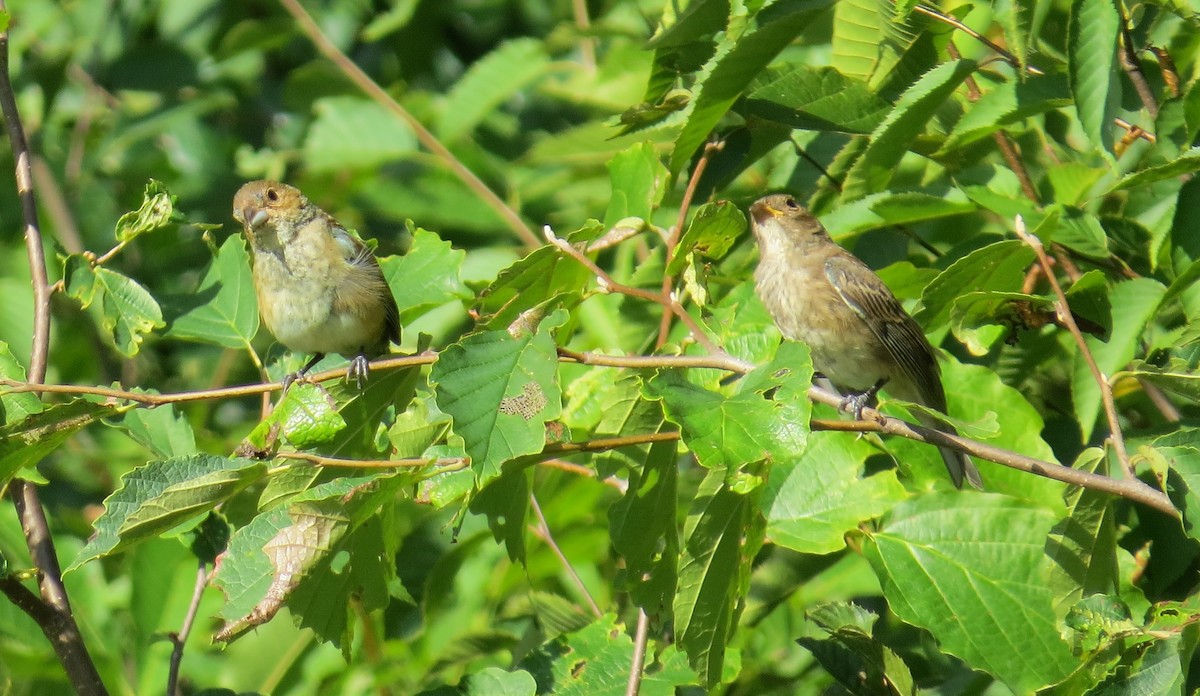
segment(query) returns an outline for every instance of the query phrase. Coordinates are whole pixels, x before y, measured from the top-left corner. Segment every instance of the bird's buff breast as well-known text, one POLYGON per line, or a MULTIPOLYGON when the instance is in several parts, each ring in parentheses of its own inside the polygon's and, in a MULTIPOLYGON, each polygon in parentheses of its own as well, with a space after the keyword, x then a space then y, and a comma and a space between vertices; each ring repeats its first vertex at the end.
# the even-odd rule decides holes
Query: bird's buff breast
POLYGON ((348 312, 334 312, 340 275, 326 263, 310 258, 301 259, 289 254, 285 259, 270 253, 259 253, 255 255, 254 270, 260 312, 265 324, 278 341, 291 350, 304 353, 334 353, 353 355, 374 343, 378 336, 381 317, 366 317, 348 312))
POLYGON ((824 375, 839 387, 855 391, 865 391, 881 380, 893 376, 886 367, 891 361, 880 353, 885 351, 865 323, 833 290, 823 272, 823 264, 813 264, 820 270, 819 274, 811 273, 808 268, 789 268, 786 272, 760 267, 756 273, 757 292, 785 338, 806 343, 810 349, 814 369, 824 375))

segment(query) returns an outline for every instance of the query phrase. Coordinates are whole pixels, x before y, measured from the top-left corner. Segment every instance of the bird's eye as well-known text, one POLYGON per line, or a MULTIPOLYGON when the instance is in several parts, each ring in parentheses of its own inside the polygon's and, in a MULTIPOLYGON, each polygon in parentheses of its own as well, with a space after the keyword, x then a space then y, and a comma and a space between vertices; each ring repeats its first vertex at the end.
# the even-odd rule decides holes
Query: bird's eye
POLYGON ((785 204, 789 209, 794 210, 798 209, 799 207, 795 199, 790 197, 785 200, 785 204))
POLYGON ((276 190, 272 188, 267 188, 265 195, 267 200, 273 203, 279 201, 279 196, 276 190))

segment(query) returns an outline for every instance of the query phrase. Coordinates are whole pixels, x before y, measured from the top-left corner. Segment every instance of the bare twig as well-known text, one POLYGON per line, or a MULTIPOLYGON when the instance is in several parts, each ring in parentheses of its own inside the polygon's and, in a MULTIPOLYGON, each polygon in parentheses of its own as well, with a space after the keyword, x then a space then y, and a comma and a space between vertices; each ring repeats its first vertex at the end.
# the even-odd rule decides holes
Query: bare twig
MULTIPOLYGON (((84 643, 69 602, 49 527, 35 486, 17 477, 10 482, 9 489, 33 561, 37 570, 40 596, 46 610, 30 613, 51 644, 75 690, 86 696, 108 694, 84 643)), ((34 324, 28 380, 32 383, 43 382, 46 374, 50 327, 50 292, 33 183, 31 155, 17 106, 9 72, 9 33, 0 31, 0 105, 15 162, 15 177, 24 227, 24 237, 34 293, 34 324)), ((8 13, 4 0, 0 0, 0 12, 8 13)))
POLYGON ((1120 16, 1120 24, 1121 44, 1118 54, 1122 69, 1133 84, 1144 107, 1153 120, 1158 116, 1159 106, 1151 88, 1141 67, 1129 28, 1129 19, 1123 2, 1117 1, 1116 6, 1120 16))
POLYGON ((176 696, 180 693, 179 688, 179 674, 186 642, 194 623, 208 578, 207 568, 204 561, 200 561, 198 568, 192 597, 179 632, 170 636, 173 647, 169 665, 168 683, 166 693, 170 696, 176 696))
POLYGON ((545 517, 537 501, 536 496, 530 493, 530 505, 536 519, 537 523, 534 527, 534 531, 552 551, 558 559, 579 591, 582 595, 596 618, 602 617, 603 613, 574 568, 554 539, 545 517))
POLYGON ((1139 126, 1130 123, 1120 118, 1114 118, 1114 124, 1126 130, 1130 136, 1143 139, 1152 144, 1157 140, 1155 135, 1146 131, 1139 126))
MULTIPOLYGON (((690 178, 683 197, 676 223, 669 231, 667 236, 663 263, 664 269, 661 291, 662 298, 669 298, 673 296, 674 278, 665 271, 675 254, 678 243, 683 234, 688 212, 700 180, 713 154, 723 149, 724 141, 708 142, 704 148, 690 178)), ((660 348, 666 344, 670 330, 672 313, 664 304, 664 311, 661 318, 656 348, 660 348)))
POLYGON ((405 122, 413 131, 419 141, 444 164, 471 190, 500 216, 515 235, 529 248, 540 247, 540 242, 518 213, 507 204, 484 182, 464 164, 430 131, 329 40, 314 20, 297 0, 278 0, 323 55, 332 62, 354 82, 361 90, 405 122))
MULTIPOLYGON (((1020 68, 1020 62, 1017 57, 951 16, 946 15, 935 9, 921 4, 913 6, 913 11, 949 25, 970 36, 974 39, 987 46, 1014 67, 1020 68)), ((1045 74, 1035 67, 1027 64, 1024 69, 1031 74, 1042 75, 1045 74)))
POLYGON ((1110 431, 1110 435, 1117 458, 1126 476, 1132 481, 1140 483, 1137 479, 1131 465, 1118 419, 1112 389, 1107 376, 1102 373, 1076 324, 1064 292, 1052 269, 1051 262, 1040 240, 1035 236, 1027 231, 1022 217, 1018 215, 1015 220, 1015 233, 1034 250, 1043 269, 1043 273, 1056 295, 1056 310, 1059 319, 1073 337, 1099 388, 1110 431))
POLYGON ((304 461, 319 466, 349 468, 411 468, 438 467, 437 473, 445 473, 467 469, 470 465, 469 459, 464 457, 383 459, 379 460, 344 458, 320 455, 307 452, 295 452, 287 451, 274 453, 274 457, 282 459, 290 459, 304 461))
POLYGON ((1142 379, 1138 379, 1138 382, 1150 400, 1159 411, 1165 420, 1171 423, 1177 423, 1182 419, 1182 414, 1169 398, 1158 386, 1147 380, 1142 379))
POLYGON ((626 696, 638 696, 645 664, 649 627, 649 618, 644 609, 639 608, 638 617, 635 633, 632 660, 626 691, 626 696))

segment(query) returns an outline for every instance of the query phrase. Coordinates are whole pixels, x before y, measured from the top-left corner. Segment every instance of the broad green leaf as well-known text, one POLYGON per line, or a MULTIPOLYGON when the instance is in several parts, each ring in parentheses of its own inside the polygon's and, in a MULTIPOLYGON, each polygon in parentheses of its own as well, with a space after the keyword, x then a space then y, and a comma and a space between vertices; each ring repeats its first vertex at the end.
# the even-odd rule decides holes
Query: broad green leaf
MULTIPOLYGON (((983 291, 966 293, 954 300, 949 320, 951 329, 955 337, 966 345, 973 355, 986 355, 995 343, 1012 331, 995 331, 999 326, 1010 325, 1017 329, 1022 328, 1030 317, 1042 317, 1046 323, 1053 317, 1053 301, 1043 297, 1016 292, 983 291)), ((1040 328, 1039 324, 1028 328, 1040 328)))
POLYGON ((1126 368, 1112 375, 1113 384, 1124 378, 1132 378, 1150 383, 1181 399, 1195 403, 1200 403, 1200 376, 1192 366, 1180 358, 1172 358, 1166 366, 1158 366, 1142 360, 1132 360, 1126 368))
POLYGON ((670 608, 676 592, 677 578, 676 564, 680 545, 675 513, 678 493, 676 444, 672 441, 652 444, 642 468, 630 470, 626 494, 609 509, 609 526, 613 549, 625 560, 624 584, 633 602, 655 619, 656 624, 666 625, 671 621, 670 608))
POLYGON ((807 554, 826 554, 845 548, 845 535, 864 521, 883 514, 908 496, 892 471, 884 471, 866 478, 860 477, 865 460, 879 450, 851 433, 814 432, 809 434, 807 447, 799 458, 780 458, 772 464, 767 485, 760 504, 767 521, 767 536, 773 543, 807 554))
POLYGON ((470 501, 470 509, 473 513, 485 515, 495 540, 505 545, 510 561, 524 565, 526 561, 525 539, 531 491, 531 474, 529 470, 514 468, 488 481, 470 501))
MULTIPOLYGON (((554 685, 555 696, 624 696, 627 692, 629 673, 632 666, 633 642, 624 626, 617 623, 615 615, 607 614, 588 626, 573 633, 561 636, 539 647, 517 665, 533 674, 538 683, 554 685)), ((640 685, 639 696, 674 696, 677 692, 676 687, 695 683, 698 675, 688 666, 682 653, 674 646, 668 646, 656 656, 654 668, 646 670, 640 685)))
POLYGON ((651 220, 654 212, 661 202, 666 189, 669 174, 653 144, 649 142, 642 142, 616 154, 607 164, 612 191, 604 218, 604 227, 610 229, 623 219, 632 217, 647 221, 651 220))
POLYGON ((533 38, 516 38, 505 42, 472 64, 470 68, 450 90, 442 107, 437 132, 442 141, 452 142, 469 134, 494 110, 545 72, 551 64, 541 41, 533 38))
POLYGON ((127 242, 140 235, 160 229, 182 218, 175 210, 175 198, 160 181, 152 179, 146 184, 142 203, 138 210, 127 213, 117 220, 115 236, 118 241, 127 242))
POLYGON ((534 696, 537 692, 537 683, 531 674, 525 670, 506 671, 496 667, 490 667, 471 674, 467 677, 466 696, 534 696))
POLYGON ((138 408, 127 411, 113 419, 106 419, 104 423, 124 432, 135 441, 149 449, 156 458, 168 459, 198 454, 195 437, 190 422, 171 404, 149 408, 138 408))
POLYGON ((1072 0, 1067 42, 1069 80, 1077 114, 1084 132, 1095 147, 1111 159, 1113 151, 1113 118, 1117 115, 1121 100, 1120 68, 1117 61, 1118 39, 1121 19, 1113 0, 1072 0))
POLYGON ((712 130, 746 88, 752 78, 756 75, 813 20, 814 16, 830 5, 829 0, 802 0, 792 4, 791 11, 735 38, 727 38, 698 76, 694 99, 689 103, 686 123, 676 139, 669 165, 672 174, 678 174, 708 137, 712 130))
MULTIPOLYGON (((938 154, 943 155, 988 136, 1006 126, 1018 123, 1031 116, 1067 106, 1071 103, 1067 80, 1062 74, 1030 75, 1024 81, 1012 80, 996 84, 977 101, 972 103, 941 147, 938 154)), ((1012 5, 1026 5, 1025 0, 1011 0, 1012 5)))
POLYGON ((269 416, 260 422, 248 436, 247 440, 260 447, 270 446, 269 439, 277 438, 298 449, 306 449, 331 441, 346 427, 346 423, 337 410, 338 406, 322 385, 304 382, 293 383, 285 395, 274 408, 269 416))
POLYGON ((926 192, 882 192, 873 194, 841 206, 820 218, 832 236, 837 239, 869 230, 921 222, 972 212, 977 208, 966 196, 956 189, 949 189, 942 195, 932 195, 926 192))
POLYGON ((115 406, 80 400, 51 406, 30 414, 19 420, 14 419, 0 428, 0 486, 5 486, 13 476, 25 468, 34 466, 57 449, 69 437, 84 427, 114 412, 115 406))
MULTIPOLYGON (((5 393, 0 395, 0 408, 3 412, 2 419, 5 426, 11 425, 43 410, 43 402, 33 393, 5 393)), ((0 342, 0 378, 24 382, 26 378, 25 368, 15 357, 6 343, 0 342)))
POLYGON ((711 259, 721 259, 746 230, 746 218, 739 207, 727 201, 720 201, 706 204, 698 209, 680 239, 667 269, 667 274, 674 275, 683 270, 689 255, 694 252, 711 259))
POLYGON ((661 24, 647 43, 647 47, 658 49, 692 43, 725 28, 730 10, 730 0, 696 0, 687 4, 681 13, 676 15, 676 5, 672 3, 664 6, 661 24))
POLYGON ((524 333, 516 338, 507 331, 488 331, 468 336, 444 350, 433 367, 431 379, 437 386, 436 396, 438 407, 454 419, 454 432, 462 437, 479 481, 483 483, 497 476, 503 463, 518 456, 539 452, 545 444, 545 423, 558 417, 561 409, 561 393, 558 385, 556 347, 546 320, 536 333, 524 333))
MULTIPOLYGON (((1070 606, 1091 595, 1115 591, 1118 583, 1117 550, 1117 530, 1112 495, 1081 488, 1071 488, 1067 494, 1069 515, 1056 523, 1047 539, 1045 552, 1051 564, 1048 575, 1048 584, 1054 592, 1054 601, 1058 608, 1070 606)), ((1096 470, 1104 459, 1104 452, 1097 448, 1089 448, 1082 453, 1072 468, 1104 474, 1103 470, 1096 470)))
MULTIPOLYGON (((579 295, 587 285, 592 276, 588 269, 553 246, 545 246, 534 251, 499 274, 494 282, 479 295, 474 307, 483 326, 493 329, 506 328, 523 312, 561 296, 579 295)), ((590 225, 579 232, 585 235, 599 231, 603 228, 597 223, 590 225)), ((575 239, 573 234, 568 240, 575 239)))
POLYGON ((898 506, 885 520, 882 529, 864 539, 863 552, 879 577, 891 610, 906 622, 928 630, 947 653, 960 657, 971 667, 992 674, 1016 693, 1029 693, 1064 678, 1077 663, 1059 634, 1053 610, 1054 595, 1041 578, 1045 563, 1043 552, 1046 536, 1056 519, 1052 513, 1002 496, 979 493, 930 494, 898 506))
POLYGON ((873 637, 873 628, 878 616, 849 602, 823 605, 808 610, 808 618, 830 636, 822 639, 808 636, 799 638, 797 642, 809 650, 822 666, 846 689, 864 696, 888 696, 915 693, 913 679, 907 665, 891 650, 873 637))
POLYGON ((830 67, 816 67, 800 64, 746 95, 745 109, 748 114, 800 129, 865 134, 872 132, 886 117, 892 105, 869 90, 864 82, 847 77, 830 67))
POLYGON ((353 96, 335 96, 317 100, 313 106, 315 116, 303 144, 304 160, 309 170, 315 173, 354 170, 373 170, 380 165, 398 160, 416 151, 416 139, 412 132, 400 118, 369 98, 353 96))
POLYGON ((151 462, 128 473, 122 479, 122 486, 105 500, 105 511, 95 523, 95 534, 70 565, 68 571, 78 568, 86 562, 119 552, 138 542, 164 533, 188 521, 200 518, 220 503, 262 478, 266 471, 266 462, 201 454, 151 462))
POLYGON ((741 379, 738 392, 730 397, 691 383, 676 370, 661 370, 645 386, 646 397, 662 400, 668 419, 680 426, 684 442, 703 466, 716 470, 727 468, 733 471, 746 464, 766 459, 775 460, 798 457, 803 450, 811 407, 806 395, 813 374, 807 347, 800 343, 785 342, 771 363, 755 370, 741 379), (766 392, 778 389, 769 399, 766 392))
POLYGON ((978 68, 977 64, 966 59, 945 63, 929 71, 903 93, 894 108, 872 134, 868 146, 848 174, 843 187, 843 202, 850 202, 872 193, 886 189, 901 159, 924 129, 938 108, 950 98, 955 89, 978 68))
MULTIPOLYGON (((1115 284, 1110 294, 1112 309, 1112 331, 1107 343, 1086 335, 1085 340, 1102 374, 1108 378, 1126 366, 1137 353, 1145 327, 1159 306, 1166 289, 1157 281, 1147 278, 1139 278, 1115 284)), ((1100 390, 1085 361, 1080 353, 1076 353, 1072 373, 1072 399, 1075 413, 1085 442, 1089 440, 1101 408, 1100 390)))
POLYGON ((377 518, 381 506, 393 497, 406 477, 385 474, 334 480, 300 494, 287 503, 261 514, 236 531, 213 581, 226 593, 228 601, 220 613, 227 622, 213 639, 226 642, 271 619, 286 602, 307 624, 309 615, 320 622, 318 635, 323 639, 338 642, 343 636, 350 596, 365 587, 371 590, 364 604, 377 608, 383 603, 378 585, 395 565, 379 562, 378 538, 364 547, 352 532, 377 518), (328 566, 335 554, 345 549, 349 567, 336 574, 328 566), (340 612, 337 619, 329 612, 340 612))
MULTIPOLYGON (((1065 208, 1062 215, 1057 218, 1057 224, 1043 237, 1043 241, 1052 241, 1092 258, 1105 258, 1109 255, 1107 235, 1098 218, 1084 211, 1073 208, 1065 208)), ((1044 230, 1038 230, 1044 234, 1044 230)))
POLYGON ((1123 177, 1113 184, 1109 192, 1132 189, 1159 181, 1187 175, 1200 170, 1200 147, 1194 147, 1182 153, 1178 158, 1164 164, 1154 166, 1131 173, 1123 177))
POLYGON ((955 303, 959 297, 971 292, 995 291, 1015 292, 1021 289, 1026 269, 1035 259, 1035 252, 1020 240, 1003 240, 978 249, 956 261, 929 284, 922 295, 922 306, 915 316, 928 332, 936 332, 949 322, 955 303))
POLYGON ((873 74, 879 59, 880 46, 883 39, 882 24, 888 20, 882 15, 880 4, 872 0, 844 0, 834 5, 833 35, 831 40, 832 54, 832 67, 839 73, 851 79, 864 83, 873 74))
POLYGON ((462 280, 462 266, 467 252, 452 247, 451 243, 440 239, 435 233, 419 228, 413 231, 412 245, 405 255, 398 257, 387 257, 380 260, 381 267, 396 300, 402 319, 414 318, 424 311, 457 300, 467 300, 473 298, 471 293, 462 280))
POLYGON ((224 242, 211 262, 195 292, 188 295, 171 298, 166 304, 168 316, 165 336, 211 343, 228 348, 243 349, 248 347, 259 327, 259 316, 247 250, 242 235, 232 235, 224 242))
POLYGON ((97 322, 119 352, 128 357, 138 354, 143 337, 156 328, 164 326, 160 307, 152 295, 133 279, 103 267, 95 267, 81 255, 73 255, 67 258, 64 279, 68 295, 79 301, 82 307, 90 309, 97 322))
POLYGON ((727 646, 737 625, 749 582, 751 565, 763 541, 763 521, 758 512, 757 491, 738 493, 725 480, 727 471, 715 469, 710 471, 698 490, 685 524, 683 551, 680 561, 678 588, 674 603, 676 642, 687 654, 691 665, 699 672, 703 683, 711 687, 720 681, 727 646))
MULTIPOLYGON (((991 5, 996 21, 1004 28, 1005 43, 1017 60, 1017 68, 1021 71, 1026 70, 1031 38, 1034 31, 1034 20, 1036 4, 1027 0, 992 0, 991 5)), ((1039 76, 1027 76, 1024 81, 1032 81, 1039 76)))

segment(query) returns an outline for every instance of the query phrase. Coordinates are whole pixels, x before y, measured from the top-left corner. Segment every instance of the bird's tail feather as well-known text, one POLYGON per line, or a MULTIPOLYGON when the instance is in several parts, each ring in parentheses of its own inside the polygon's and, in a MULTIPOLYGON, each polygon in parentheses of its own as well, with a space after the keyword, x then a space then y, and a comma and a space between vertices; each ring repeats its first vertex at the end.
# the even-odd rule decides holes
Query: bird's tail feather
MULTIPOLYGON (((953 483, 958 488, 962 488, 964 480, 976 489, 983 490, 984 486, 978 470, 969 456, 964 453, 948 448, 939 448, 939 452, 944 461, 953 483)), ((957 435, 957 431, 951 426, 923 413, 917 413, 917 418, 920 423, 927 427, 941 430, 948 433, 957 435)))

